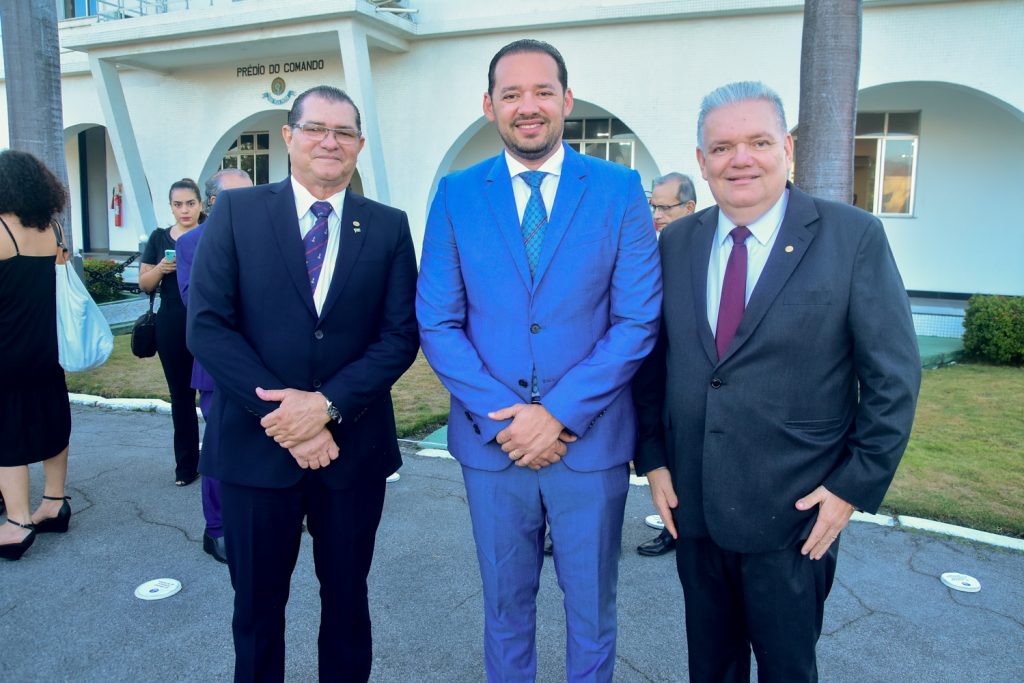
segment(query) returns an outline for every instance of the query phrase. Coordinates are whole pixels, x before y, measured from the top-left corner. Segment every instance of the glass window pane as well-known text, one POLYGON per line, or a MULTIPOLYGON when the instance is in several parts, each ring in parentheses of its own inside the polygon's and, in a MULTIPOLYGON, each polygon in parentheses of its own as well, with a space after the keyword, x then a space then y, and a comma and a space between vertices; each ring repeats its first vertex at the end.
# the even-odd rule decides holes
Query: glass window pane
POLYGON ((254 155, 248 154, 240 156, 240 168, 246 172, 247 172, 251 179, 255 177, 254 168, 254 155))
POLYGON ((258 155, 255 159, 255 171, 254 184, 258 185, 263 184, 267 184, 269 181, 269 156, 265 155, 258 155))
POLYGON ((583 135, 583 120, 573 120, 571 121, 567 120, 564 124, 563 138, 567 140, 582 139, 583 135))
POLYGON ((241 146, 241 150, 250 150, 254 149, 254 138, 253 134, 244 134, 240 136, 241 146))
POLYGON ((611 119, 611 136, 614 137, 621 135, 632 135, 632 132, 624 123, 617 119, 611 119))
POLYGON ((909 213, 915 141, 911 140, 886 140, 884 146, 884 158, 881 212, 886 213, 909 213))
POLYGON ((225 156, 222 161, 221 169, 237 168, 237 157, 233 156, 225 156))
POLYGON ((587 119, 585 127, 585 135, 587 139, 591 139, 603 137, 609 137, 610 133, 610 119, 587 119))
POLYGON ((609 160, 627 167, 632 168, 632 160, 633 142, 611 142, 609 145, 609 160))
POLYGON ((259 133, 257 136, 257 149, 264 150, 269 150, 269 133, 259 133))
POLYGON ((919 112, 913 112, 909 113, 889 113, 887 134, 892 135, 918 135, 919 131, 919 112))
POLYGON ((572 149, 577 152, 580 152, 581 147, 581 143, 577 142, 567 142, 568 146, 572 149))
POLYGON ((855 135, 881 135, 884 131, 884 125, 885 113, 858 113, 856 123, 855 135))
POLYGON ((593 143, 595 142, 587 142, 585 145, 585 149, 584 153, 587 155, 603 159, 607 159, 607 143, 601 142, 593 143))
POLYGON ((877 149, 880 144, 879 139, 857 139, 855 143, 854 156, 854 205, 870 212, 874 212, 874 193, 878 153, 877 149))

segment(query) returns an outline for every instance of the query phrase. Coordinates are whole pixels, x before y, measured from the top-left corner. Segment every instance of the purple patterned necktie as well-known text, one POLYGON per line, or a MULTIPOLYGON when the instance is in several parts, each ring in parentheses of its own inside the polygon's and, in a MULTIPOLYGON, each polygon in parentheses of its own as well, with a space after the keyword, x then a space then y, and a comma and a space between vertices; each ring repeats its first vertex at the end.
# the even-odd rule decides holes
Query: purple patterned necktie
POLYGON ((306 235, 303 240, 308 278, 312 292, 315 292, 322 267, 328 239, 328 219, 333 210, 330 202, 318 201, 311 206, 310 211, 317 218, 313 227, 306 235))
POLYGON ((727 264, 721 294, 719 311, 716 330, 716 346, 719 360, 723 357, 734 337, 742 319, 745 307, 748 256, 745 240, 752 234, 746 226, 737 226, 729 234, 733 241, 733 245, 727 264))

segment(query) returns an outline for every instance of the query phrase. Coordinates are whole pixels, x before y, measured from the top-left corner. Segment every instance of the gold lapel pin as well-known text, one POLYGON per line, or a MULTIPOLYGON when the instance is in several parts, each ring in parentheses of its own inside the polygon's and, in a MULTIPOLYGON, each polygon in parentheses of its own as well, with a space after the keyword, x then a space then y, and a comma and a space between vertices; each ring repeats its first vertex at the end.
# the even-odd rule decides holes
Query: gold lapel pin
POLYGON ((794 247, 791 245, 787 245, 784 250, 787 253, 791 253, 794 251, 794 247))

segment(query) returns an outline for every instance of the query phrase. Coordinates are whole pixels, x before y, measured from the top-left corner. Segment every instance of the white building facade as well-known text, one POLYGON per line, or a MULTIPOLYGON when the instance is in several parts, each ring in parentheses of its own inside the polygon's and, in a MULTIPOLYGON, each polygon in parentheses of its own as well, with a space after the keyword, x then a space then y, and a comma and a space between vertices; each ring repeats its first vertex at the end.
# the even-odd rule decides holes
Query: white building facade
MULTIPOLYGON (((798 128, 802 3, 782 0, 694 0, 690 1, 588 0, 498 2, 490 0, 174 0, 125 2, 111 19, 94 16, 119 4, 94 0, 57 1, 62 16, 85 15, 60 21, 65 137, 76 244, 90 252, 133 252, 147 233, 173 222, 167 199, 169 185, 184 176, 202 182, 224 165, 245 168, 257 182, 279 181, 289 170, 280 131, 295 95, 323 82, 346 89, 361 109, 366 146, 358 162, 357 190, 408 212, 418 247, 432 194, 441 176, 499 152, 501 143, 481 111, 489 59, 503 45, 524 36, 549 41, 564 54, 577 104, 565 135, 578 149, 637 168, 647 188, 655 176, 677 170, 695 177, 699 207, 713 202, 695 161, 695 122, 702 95, 733 80, 762 80, 781 93, 792 129, 798 128), (110 205, 119 188, 122 207, 120 226, 110 205)), ((1024 221, 1017 212, 1024 172, 1024 2, 1013 0, 951 2, 936 0, 865 0, 856 166, 856 203, 881 217, 908 290, 925 295, 985 293, 1024 295, 1024 221)), ((0 126, 0 148, 7 146, 7 125, 0 126)), ((0 120, 6 121, 6 97, 0 97, 0 120)))

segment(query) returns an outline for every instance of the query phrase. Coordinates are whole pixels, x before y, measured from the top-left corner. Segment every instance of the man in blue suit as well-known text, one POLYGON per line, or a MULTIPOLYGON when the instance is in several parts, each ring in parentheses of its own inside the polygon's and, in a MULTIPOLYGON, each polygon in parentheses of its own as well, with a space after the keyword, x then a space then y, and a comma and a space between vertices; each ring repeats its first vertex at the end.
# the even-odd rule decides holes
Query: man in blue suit
POLYGON ((787 182, 793 149, 779 95, 759 82, 723 85, 703 99, 697 126, 697 159, 717 205, 669 224, 659 240, 665 287, 661 336, 633 384, 641 423, 636 469, 649 477, 654 504, 677 541, 677 570, 684 592, 690 680, 709 683, 749 683, 751 650, 756 655, 759 681, 817 681, 815 647, 821 632, 824 607, 835 573, 840 535, 856 507, 873 513, 880 505, 909 439, 920 378, 920 363, 907 295, 878 218, 854 207, 809 196, 787 182))
MULTIPOLYGON (((203 550, 219 562, 227 563, 220 503, 220 483, 209 475, 202 477, 202 506, 206 524, 203 537, 203 550)), ((189 280, 196 250, 205 225, 205 223, 185 233, 176 242, 177 281, 183 303, 188 307, 189 295, 189 280)), ((211 211, 218 195, 225 190, 252 186, 252 182, 245 170, 228 168, 218 171, 205 182, 205 207, 207 214, 211 211)), ((209 419, 213 393, 215 387, 213 379, 195 358, 192 371, 191 387, 199 391, 199 405, 205 421, 209 419)))
POLYGON ((283 681, 285 613, 291 575, 299 554, 303 517, 313 541, 313 556, 320 587, 319 679, 323 681, 367 681, 372 664, 371 629, 366 584, 384 499, 385 478, 400 466, 390 388, 414 360, 417 348, 415 312, 415 254, 405 213, 353 194, 348 187, 363 142, 358 109, 344 91, 319 85, 296 98, 282 131, 291 164, 291 177, 282 182, 223 193, 206 225, 191 277, 187 335, 189 347, 213 377, 216 386, 201 459, 201 472, 220 480, 228 565, 235 594, 232 627, 236 654, 235 681, 283 681))
POLYGON ((462 464, 484 590, 486 670, 491 681, 532 681, 536 675, 535 600, 542 563, 545 520, 550 524, 556 569, 565 600, 567 627, 567 675, 570 681, 611 681, 615 658, 617 568, 630 459, 635 443, 635 414, 628 384, 656 338, 661 291, 655 234, 638 174, 620 166, 577 153, 561 142, 564 120, 574 104, 562 56, 548 43, 524 39, 503 47, 492 59, 483 107, 506 147, 503 154, 441 180, 428 218, 418 286, 417 311, 424 354, 452 395, 448 438, 449 450, 462 464))

